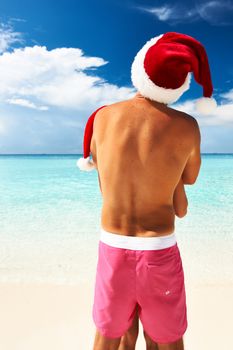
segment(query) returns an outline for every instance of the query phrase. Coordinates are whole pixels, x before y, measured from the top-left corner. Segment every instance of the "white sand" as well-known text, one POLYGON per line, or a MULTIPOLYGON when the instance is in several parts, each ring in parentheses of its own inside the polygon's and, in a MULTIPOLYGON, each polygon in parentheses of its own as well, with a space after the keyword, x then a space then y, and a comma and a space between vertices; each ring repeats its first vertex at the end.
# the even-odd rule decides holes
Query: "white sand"
MULTIPOLYGON (((94 286, 89 283, 77 286, 61 285, 11 284, 0 284, 0 349, 7 350, 92 350, 95 331, 95 326, 92 320, 91 312, 94 290, 94 286)), ((185 350, 227 350, 232 348, 232 339, 231 334, 233 322, 233 285, 202 286, 186 285, 188 320, 189 325, 184 337, 185 350)), ((141 350, 145 349, 141 322, 140 331, 136 349, 141 350)))

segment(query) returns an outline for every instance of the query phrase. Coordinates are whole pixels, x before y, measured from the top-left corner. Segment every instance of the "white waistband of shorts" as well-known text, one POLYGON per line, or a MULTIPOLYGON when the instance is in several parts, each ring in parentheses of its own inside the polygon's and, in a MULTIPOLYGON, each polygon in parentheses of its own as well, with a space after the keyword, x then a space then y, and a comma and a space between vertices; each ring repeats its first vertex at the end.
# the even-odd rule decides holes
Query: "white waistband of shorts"
POLYGON ((172 234, 158 237, 145 237, 127 236, 114 233, 106 231, 101 227, 100 239, 102 242, 114 247, 127 249, 140 250, 154 250, 167 248, 172 246, 176 244, 176 236, 174 231, 172 234))

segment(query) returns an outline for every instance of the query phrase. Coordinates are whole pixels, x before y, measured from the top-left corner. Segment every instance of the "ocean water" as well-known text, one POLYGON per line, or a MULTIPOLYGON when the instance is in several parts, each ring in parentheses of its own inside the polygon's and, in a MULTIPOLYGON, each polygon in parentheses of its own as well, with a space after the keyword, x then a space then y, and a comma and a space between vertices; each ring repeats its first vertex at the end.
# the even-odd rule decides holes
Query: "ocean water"
MULTIPOLYGON (((76 284, 82 281, 94 281, 97 258, 102 200, 98 182, 97 171, 87 172, 80 171, 75 164, 80 155, 0 155, 0 282, 50 282, 60 284, 76 284)), ((176 235, 181 254, 186 279, 198 284, 206 283, 211 284, 233 282, 233 234, 232 230, 233 222, 233 154, 202 154, 202 165, 198 179, 194 186, 185 185, 189 203, 188 214, 183 219, 176 218, 176 235)))

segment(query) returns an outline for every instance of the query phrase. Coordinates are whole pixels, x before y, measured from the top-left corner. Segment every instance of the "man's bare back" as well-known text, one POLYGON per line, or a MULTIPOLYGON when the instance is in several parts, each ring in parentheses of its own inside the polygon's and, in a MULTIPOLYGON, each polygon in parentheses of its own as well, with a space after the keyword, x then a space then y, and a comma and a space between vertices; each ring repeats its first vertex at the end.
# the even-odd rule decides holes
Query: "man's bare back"
POLYGON ((194 118, 182 112, 170 108, 164 104, 146 99, 138 93, 132 99, 112 104, 98 111, 95 118, 91 146, 92 157, 98 171, 99 182, 103 198, 103 204, 101 216, 101 224, 103 229, 117 234, 135 236, 145 236, 145 237, 166 235, 174 232, 175 210, 173 201, 176 188, 183 175, 185 183, 194 183, 200 169, 200 135, 198 125, 194 118))

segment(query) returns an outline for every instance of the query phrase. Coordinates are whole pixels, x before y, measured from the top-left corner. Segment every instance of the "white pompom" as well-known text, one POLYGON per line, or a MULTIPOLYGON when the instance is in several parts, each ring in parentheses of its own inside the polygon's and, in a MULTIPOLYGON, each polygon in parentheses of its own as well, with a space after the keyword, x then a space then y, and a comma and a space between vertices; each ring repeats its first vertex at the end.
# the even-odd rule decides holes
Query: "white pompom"
POLYGON ((90 158, 91 157, 86 157, 88 158, 80 158, 78 159, 76 165, 81 169, 79 170, 89 171, 93 170, 95 167, 94 163, 93 162, 90 158))
POLYGON ((217 107, 217 103, 215 99, 211 97, 200 97, 196 102, 196 110, 201 113, 204 114, 209 114, 214 111, 217 107))

